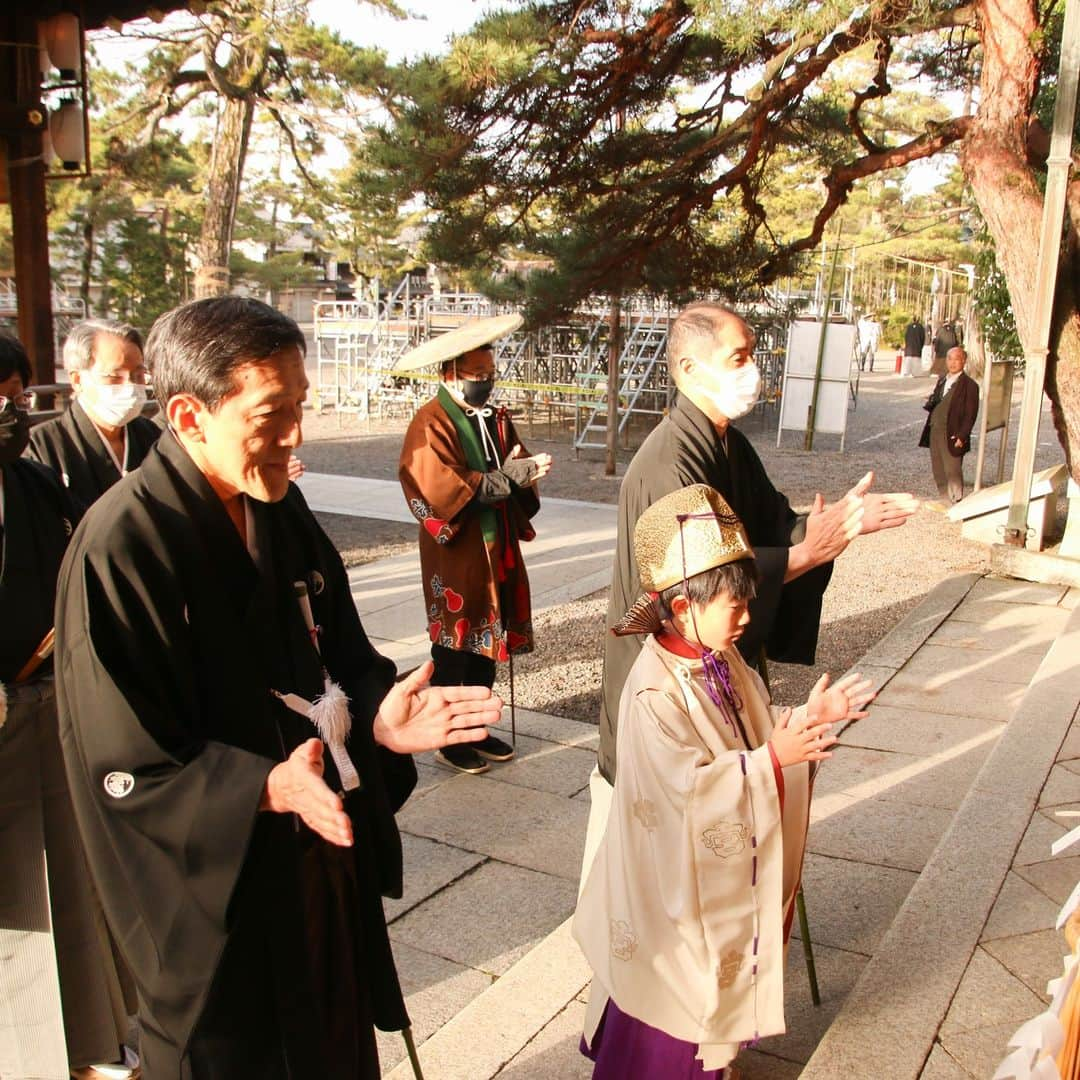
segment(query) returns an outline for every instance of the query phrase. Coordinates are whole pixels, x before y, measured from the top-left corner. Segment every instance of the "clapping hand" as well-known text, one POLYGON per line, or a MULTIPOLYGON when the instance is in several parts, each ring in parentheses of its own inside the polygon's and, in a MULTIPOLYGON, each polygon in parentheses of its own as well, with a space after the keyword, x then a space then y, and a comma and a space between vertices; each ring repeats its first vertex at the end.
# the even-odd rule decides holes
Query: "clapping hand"
POLYGON ((852 492, 839 501, 826 506, 822 495, 818 493, 807 518, 804 543, 810 556, 811 565, 819 565, 837 558, 861 531, 864 512, 862 497, 852 492))
POLYGON ((397 753, 416 753, 461 743, 480 741, 488 735, 487 726, 496 724, 501 717, 503 701, 484 686, 429 686, 429 680, 435 667, 428 660, 399 683, 394 685, 383 699, 373 725, 375 742, 397 753))
POLYGON ((792 724, 792 709, 783 709, 770 737, 773 751, 782 768, 806 761, 824 760, 832 756, 828 749, 838 740, 831 733, 831 724, 827 722, 820 723, 810 719, 809 715, 804 723, 797 727, 792 724))
POLYGON ((260 806, 261 810, 279 813, 296 813, 307 826, 324 839, 338 846, 349 847, 353 843, 352 825, 343 808, 341 797, 333 792, 323 780, 323 742, 316 737, 306 741, 294 750, 285 761, 275 766, 268 775, 260 806))
POLYGON ((536 467, 536 471, 529 483, 529 487, 533 485, 550 472, 553 460, 550 454, 542 453, 534 455, 530 458, 523 458, 521 444, 516 444, 507 455, 508 459, 527 461, 532 461, 536 467))
POLYGON ((871 688, 873 682, 857 673, 849 674, 830 687, 830 675, 826 672, 819 679, 811 691, 806 707, 808 720, 831 724, 845 720, 853 721, 865 718, 868 714, 864 709, 877 694, 871 688))
POLYGON ((909 493, 871 493, 869 489, 874 479, 874 474, 871 470, 848 492, 848 497, 856 496, 862 499, 863 513, 860 531, 863 535, 886 529, 901 526, 920 506, 919 500, 909 493))

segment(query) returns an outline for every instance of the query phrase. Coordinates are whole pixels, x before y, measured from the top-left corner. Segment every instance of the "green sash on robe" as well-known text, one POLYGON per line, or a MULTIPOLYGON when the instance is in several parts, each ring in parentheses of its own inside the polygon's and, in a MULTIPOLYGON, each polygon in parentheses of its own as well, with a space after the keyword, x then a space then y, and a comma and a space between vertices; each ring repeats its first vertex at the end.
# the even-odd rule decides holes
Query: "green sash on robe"
MULTIPOLYGON (((489 470, 478 436, 462 409, 449 393, 444 384, 440 383, 437 395, 439 401, 456 428, 464 452, 467 465, 473 470, 484 473, 489 470)), ((485 542, 490 545, 495 544, 497 535, 495 510, 490 506, 484 505, 479 508, 485 542)), ((480 417, 479 422, 484 423, 484 418, 480 417)))

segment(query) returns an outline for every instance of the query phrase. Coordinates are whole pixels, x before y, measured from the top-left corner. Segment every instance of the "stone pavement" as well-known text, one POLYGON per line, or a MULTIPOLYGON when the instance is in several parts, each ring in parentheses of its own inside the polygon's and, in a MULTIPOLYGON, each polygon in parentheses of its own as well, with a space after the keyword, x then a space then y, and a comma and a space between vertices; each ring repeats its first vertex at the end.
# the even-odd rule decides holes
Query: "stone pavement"
MULTIPOLYGON (((989 1076, 1004 1055, 1006 1039, 1022 1021, 1044 1009, 1046 980, 1059 974, 1064 939, 1052 929, 1058 908, 1080 876, 1080 854, 1049 858, 1049 844, 1066 830, 1053 811, 1080 806, 1080 730, 1072 723, 1080 695, 1080 616, 1076 590, 969 574, 945 580, 856 664, 881 690, 868 719, 847 729, 816 785, 804 885, 823 1004, 812 1006, 800 940, 788 951, 787 1032, 739 1055, 745 1079, 884 1077, 947 1080, 989 1076)), ((427 1080, 586 1078, 591 1071, 577 1050, 589 972, 569 934, 588 811, 588 780, 598 741, 594 725, 518 710, 518 759, 479 777, 460 776, 421 755, 419 789, 399 815, 405 849, 405 896, 386 905, 391 935, 427 1080)), ((606 587, 615 530, 615 507, 547 499, 528 561, 538 610, 606 587)), ((353 569, 349 576, 365 625, 379 648, 405 668, 426 657, 418 560, 411 554, 353 569)), ((396 483, 309 474, 301 483, 313 509, 410 520, 396 483)), ((379 1035, 385 1075, 401 1080, 413 1075, 399 1035, 379 1035)))
MULTIPOLYGON (((617 508, 613 505, 545 498, 534 521, 538 537, 527 545, 526 556, 534 616, 546 610, 608 587, 615 541, 617 508)), ((366 630, 375 647, 405 671, 429 658, 430 650, 417 551, 353 568, 348 572, 352 591, 366 630)), ((326 474, 306 473, 298 483, 312 510, 404 522, 413 521, 398 482, 326 474)))
MULTIPOLYGON (((1063 942, 1050 928, 1059 905, 1080 873, 1080 857, 1049 860, 1048 843, 1063 831, 1047 809, 1062 802, 1080 806, 1080 731, 1061 744, 1080 695, 1070 658, 1077 655, 1080 615, 1069 619, 1077 597, 1072 590, 964 575, 944 582, 857 665, 883 689, 868 719, 844 732, 841 746, 819 775, 806 864, 805 891, 823 1002, 812 1007, 800 941, 793 940, 788 959, 787 1035, 765 1040, 739 1057, 744 1078, 920 1076, 937 1080, 989 1076, 1019 1021, 1041 1010, 1046 980, 1059 973, 1063 942), (1026 771, 1024 779, 994 770, 995 748, 1009 743, 1007 764, 1026 771), (1047 723, 1047 686, 1060 701, 1047 723), (985 902, 971 902, 972 882, 985 902)), ((405 842, 406 896, 387 905, 390 928, 427 1080, 585 1078, 591 1070, 576 1051, 589 973, 569 934, 588 808, 587 778, 594 761, 597 731, 589 724, 518 710, 518 760, 478 778, 456 775, 421 757, 421 788, 398 816, 405 842)), ((381 1035, 384 1074, 396 1080, 412 1076, 399 1036, 381 1035)))

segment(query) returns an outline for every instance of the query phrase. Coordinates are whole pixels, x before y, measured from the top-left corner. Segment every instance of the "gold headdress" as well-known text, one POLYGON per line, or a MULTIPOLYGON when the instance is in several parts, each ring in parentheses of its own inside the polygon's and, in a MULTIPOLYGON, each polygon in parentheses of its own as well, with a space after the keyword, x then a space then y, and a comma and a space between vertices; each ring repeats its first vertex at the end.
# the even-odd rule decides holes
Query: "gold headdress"
POLYGON ((686 579, 718 566, 754 556, 741 522, 720 494, 709 486, 698 483, 671 493, 653 503, 639 518, 634 530, 634 550, 641 584, 646 591, 612 630, 618 635, 655 633, 662 628, 662 616, 655 601, 656 594, 686 579))

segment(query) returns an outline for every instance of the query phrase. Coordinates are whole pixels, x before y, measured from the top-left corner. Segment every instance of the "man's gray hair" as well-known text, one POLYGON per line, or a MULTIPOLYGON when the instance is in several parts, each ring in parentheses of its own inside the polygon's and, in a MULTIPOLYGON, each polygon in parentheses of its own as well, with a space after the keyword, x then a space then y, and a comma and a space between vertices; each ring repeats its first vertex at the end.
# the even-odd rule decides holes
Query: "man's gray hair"
POLYGON ((109 335, 134 344, 142 351, 143 347, 143 339, 139 332, 129 324, 113 320, 94 319, 81 322, 72 328, 64 342, 63 351, 63 365, 66 370, 87 370, 92 366, 94 344, 99 336, 109 335))
POLYGON ((710 349, 717 345, 722 328, 732 319, 742 322, 742 317, 730 307, 714 301, 698 301, 684 308, 672 323, 669 332, 667 348, 669 364, 673 367, 681 359, 698 355, 698 348, 702 345, 710 349))

